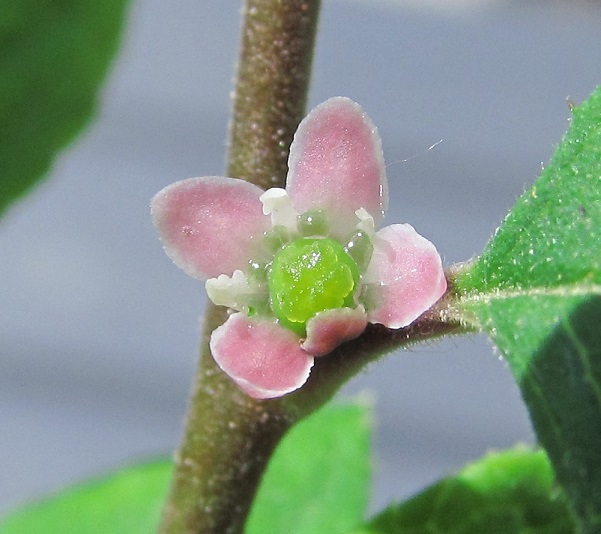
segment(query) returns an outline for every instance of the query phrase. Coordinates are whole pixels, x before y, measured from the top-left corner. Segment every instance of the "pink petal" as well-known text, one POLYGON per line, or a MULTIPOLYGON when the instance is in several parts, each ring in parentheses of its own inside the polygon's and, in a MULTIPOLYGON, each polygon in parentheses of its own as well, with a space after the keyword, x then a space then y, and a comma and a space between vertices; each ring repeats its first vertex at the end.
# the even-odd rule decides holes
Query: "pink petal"
POLYGON ((410 224, 396 224, 384 228, 377 232, 372 259, 364 278, 364 283, 373 285, 368 286, 368 318, 370 322, 380 323, 390 328, 400 328, 408 325, 440 299, 447 287, 440 256, 432 243, 417 233, 410 224))
POLYGON ((342 237, 356 224, 355 210, 363 207, 373 216, 377 224, 381 221, 388 199, 386 173, 380 138, 376 128, 359 105, 346 97, 334 97, 318 106, 300 123, 290 150, 287 190, 292 198, 294 208, 300 213, 315 209, 325 209, 336 216, 336 220, 331 222, 335 233, 342 237))
POLYGON ((263 232, 269 227, 269 218, 262 214, 262 205, 259 198, 263 191, 256 186, 241 180, 221 177, 204 177, 183 180, 166 187, 152 199, 151 208, 154 223, 159 233, 168 256, 189 275, 203 280, 223 274, 231 275, 236 268, 244 269, 263 232))
POLYGON ((355 308, 342 308, 326 310, 318 313, 306 323, 307 337, 302 346, 305 351, 314 356, 319 356, 327 354, 344 342, 356 338, 365 330, 367 323, 367 316, 362 306, 355 308))
POLYGON ((295 390, 302 386, 308 378, 314 361, 313 357, 301 349, 298 337, 291 331, 268 319, 256 317, 251 318, 241 313, 235 313, 221 326, 212 333, 210 343, 211 350, 217 364, 250 396, 260 399, 279 397, 295 390))

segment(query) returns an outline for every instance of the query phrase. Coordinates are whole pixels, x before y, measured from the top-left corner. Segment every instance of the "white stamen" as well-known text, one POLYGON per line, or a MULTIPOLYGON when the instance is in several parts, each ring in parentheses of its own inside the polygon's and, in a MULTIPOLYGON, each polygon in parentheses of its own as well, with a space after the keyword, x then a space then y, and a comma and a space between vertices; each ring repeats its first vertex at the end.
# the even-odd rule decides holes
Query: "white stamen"
POLYGON ((224 274, 220 275, 216 278, 208 279, 205 285, 208 296, 214 304, 228 307, 241 311, 248 302, 249 296, 252 292, 252 288, 246 275, 240 270, 235 270, 231 278, 224 274))
POLYGON ((361 230, 365 232, 372 243, 374 242, 375 234, 375 225, 373 217, 369 213, 365 208, 360 208, 354 212, 359 219, 359 223, 355 226, 357 230, 361 230))
POLYGON ((297 218, 298 214, 292 206, 290 198, 285 190, 281 188, 270 188, 262 194, 259 198, 263 205, 263 213, 266 215, 271 215, 271 222, 273 227, 278 226, 283 226, 289 230, 294 235, 297 231, 297 218))

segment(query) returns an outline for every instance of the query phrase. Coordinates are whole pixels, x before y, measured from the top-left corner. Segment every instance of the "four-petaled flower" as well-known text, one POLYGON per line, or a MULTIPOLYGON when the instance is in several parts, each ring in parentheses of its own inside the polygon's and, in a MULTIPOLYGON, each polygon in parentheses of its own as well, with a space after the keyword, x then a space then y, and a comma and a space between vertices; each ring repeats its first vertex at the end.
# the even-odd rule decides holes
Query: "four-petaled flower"
POLYGON ((157 194, 152 201, 152 215, 168 256, 189 275, 206 281, 207 294, 214 303, 236 310, 211 336, 210 345, 215 361, 247 394, 260 399, 278 397, 298 389, 308 379, 315 357, 325 355, 342 343, 360 336, 369 321, 394 329, 407 326, 438 301, 447 288, 440 257, 433 245, 407 224, 397 224, 375 231, 387 206, 387 181, 380 139, 376 129, 359 105, 348 99, 337 96, 316 107, 300 124, 291 145, 286 189, 275 188, 265 191, 243 180, 221 177, 194 178, 174 183, 157 194))

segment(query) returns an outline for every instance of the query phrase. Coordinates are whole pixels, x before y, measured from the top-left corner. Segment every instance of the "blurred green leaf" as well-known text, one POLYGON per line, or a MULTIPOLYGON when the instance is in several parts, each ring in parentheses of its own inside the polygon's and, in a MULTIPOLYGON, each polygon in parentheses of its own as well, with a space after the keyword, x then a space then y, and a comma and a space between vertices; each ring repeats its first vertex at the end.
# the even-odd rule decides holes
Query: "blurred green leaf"
POLYGON ((127 468, 105 478, 73 487, 45 500, 19 510, 0 522, 0 534, 148 534, 156 530, 162 504, 165 497, 171 472, 171 462, 161 461, 127 468))
POLYGON ((96 106, 99 88, 118 46, 125 15, 126 0, 80 0, 75 2, 64 0, 9 0, 0 4, 0 216, 14 199, 22 195, 46 173, 59 150, 75 137, 92 116, 96 106))
POLYGON ((265 475, 247 523, 246 534, 328 534, 347 533, 363 520, 368 501, 370 476, 369 444, 371 429, 369 409, 361 404, 338 406, 327 406, 294 427, 277 449, 265 475))
POLYGON ((498 534, 568 534, 575 530, 563 495, 554 484, 553 471, 545 454, 541 451, 535 452, 522 447, 503 452, 490 454, 465 468, 457 475, 440 481, 406 502, 388 508, 354 534, 498 534))
POLYGON ((601 532, 601 180, 601 87, 588 100, 573 110, 572 124, 549 164, 533 187, 520 198, 481 256, 457 275, 454 284, 458 307, 466 319, 485 330, 505 356, 518 383, 528 407, 539 441, 545 447, 578 517, 583 532, 601 532))
MULTIPOLYGON (((249 520, 247 532, 265 534, 285 532, 306 534, 347 532, 363 519, 369 492, 369 440, 370 434, 369 411, 364 405, 327 406, 294 427, 278 447, 266 473, 249 520)), ((0 522, 0 534, 148 534, 156 530, 171 474, 171 463, 166 460, 123 469, 105 478, 75 486, 49 498, 16 511, 0 522)))

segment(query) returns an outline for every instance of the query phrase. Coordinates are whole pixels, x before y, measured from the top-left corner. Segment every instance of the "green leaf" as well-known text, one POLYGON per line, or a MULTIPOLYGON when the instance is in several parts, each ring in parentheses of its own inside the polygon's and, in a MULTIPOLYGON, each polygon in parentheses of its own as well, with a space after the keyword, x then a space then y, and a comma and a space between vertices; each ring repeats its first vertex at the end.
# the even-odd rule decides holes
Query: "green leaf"
POLYGON ((171 472, 171 462, 160 461, 124 469, 106 478, 73 487, 55 496, 17 511, 0 523, 0 534, 48 534, 52 533, 71 534, 148 534, 156 530, 162 504, 165 497, 171 472))
POLYGON ((415 534, 567 534, 575 530, 563 495, 554 484, 553 471, 545 454, 541 451, 534 452, 524 448, 516 448, 505 452, 491 454, 463 469, 459 474, 436 483, 405 503, 391 506, 354 534, 383 534, 392 533, 415 534))
MULTIPOLYGON (((364 405, 327 406, 293 428, 277 448, 259 491, 246 532, 264 534, 272 532, 327 533, 347 532, 362 521, 368 498, 369 474, 369 411, 364 405)), ((75 486, 47 499, 16 511, 0 522, 0 534, 148 534, 156 530, 171 474, 171 462, 160 461, 124 469, 102 479, 75 486)))
POLYGON ((49 168, 58 151, 70 141, 91 118, 96 105, 99 88, 117 48, 124 20, 126 0, 79 0, 75 2, 63 0, 11 0, 0 3, 0 173, 0 216, 10 203, 26 192, 49 168))
POLYGON ((277 449, 266 473, 250 515, 245 532, 249 534, 265 534, 285 532, 289 534, 327 534, 346 533, 363 521, 368 499, 370 469, 369 459, 370 418, 368 408, 360 405, 326 407, 294 427, 277 449))
POLYGON ((487 331, 508 362, 525 399, 539 440, 546 450, 577 515, 583 532, 600 532, 601 526, 601 286, 601 86, 586 102, 573 110, 572 125, 549 164, 533 187, 520 198, 481 256, 457 274, 454 284, 457 308, 468 321, 487 331))

